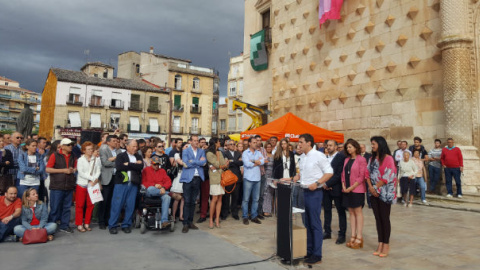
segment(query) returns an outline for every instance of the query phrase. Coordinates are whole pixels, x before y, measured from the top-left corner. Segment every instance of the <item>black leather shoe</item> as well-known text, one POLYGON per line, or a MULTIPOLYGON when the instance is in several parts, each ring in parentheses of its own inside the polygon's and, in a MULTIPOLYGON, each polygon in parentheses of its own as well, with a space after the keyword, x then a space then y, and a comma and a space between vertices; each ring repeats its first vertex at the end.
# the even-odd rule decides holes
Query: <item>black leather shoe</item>
POLYGON ((201 223, 206 221, 206 218, 202 218, 200 217, 197 221, 197 223, 201 223))
POLYGON ((313 255, 309 257, 310 258, 304 260, 304 263, 310 265, 317 264, 321 263, 321 257, 320 257, 313 255))
POLYGON ((331 237, 332 239, 331 234, 324 234, 323 237, 324 240, 329 239, 331 239, 331 237))
POLYGON ((189 225, 189 229, 196 230, 200 229, 195 225, 192 223, 190 224, 189 225))
POLYGON ((189 226, 188 225, 184 225, 182 231, 182 233, 188 233, 189 229, 189 226))
POLYGON ((243 218, 243 223, 244 225, 248 225, 249 223, 249 222, 248 218, 243 218))
POLYGON ((306 254, 308 255, 304 256, 304 260, 308 259, 313 255, 311 254, 306 254))
POLYGON ((99 225, 99 229, 104 230, 106 230, 106 226, 102 224, 103 225, 99 225))
POLYGON ((239 216, 238 215, 234 215, 232 216, 235 220, 239 220, 239 216))
POLYGON ((346 242, 345 236, 339 236, 336 241, 336 243, 337 245, 342 244, 346 242))
POLYGON ((113 228, 109 229, 110 234, 117 234, 118 233, 117 228, 113 228))
POLYGON ((251 220, 253 222, 259 224, 261 224, 261 221, 257 218, 259 217, 255 217, 255 218, 251 220))
POLYGON ((256 218, 263 220, 264 220, 264 216, 260 214, 256 216, 258 217, 256 218))
POLYGON ((224 216, 221 216, 220 219, 222 220, 226 220, 228 218, 224 216))
POLYGON ((131 229, 128 227, 124 228, 122 228, 122 231, 125 233, 131 233, 131 229))

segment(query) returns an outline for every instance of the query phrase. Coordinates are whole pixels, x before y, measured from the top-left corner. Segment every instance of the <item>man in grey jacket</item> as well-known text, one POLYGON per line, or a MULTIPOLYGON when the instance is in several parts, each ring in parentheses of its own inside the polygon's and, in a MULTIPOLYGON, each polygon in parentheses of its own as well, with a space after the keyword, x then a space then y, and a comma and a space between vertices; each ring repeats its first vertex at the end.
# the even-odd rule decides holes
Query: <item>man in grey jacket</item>
POLYGON ((116 171, 115 164, 116 156, 122 152, 117 148, 118 141, 117 143, 118 137, 115 135, 108 135, 106 141, 106 147, 101 147, 99 152, 102 165, 101 172, 102 195, 104 199, 99 205, 98 213, 99 229, 105 230, 108 223, 110 211, 111 202, 113 193, 114 185, 114 179, 116 171))

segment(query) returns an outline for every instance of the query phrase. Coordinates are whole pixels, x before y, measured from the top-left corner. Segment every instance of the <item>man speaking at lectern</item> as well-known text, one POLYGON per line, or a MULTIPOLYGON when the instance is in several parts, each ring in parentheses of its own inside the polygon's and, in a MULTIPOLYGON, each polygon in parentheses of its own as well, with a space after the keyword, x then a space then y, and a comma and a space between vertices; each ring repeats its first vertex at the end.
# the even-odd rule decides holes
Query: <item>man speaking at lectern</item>
POLYGON ((323 189, 324 183, 330 179, 333 175, 333 170, 329 162, 324 154, 318 151, 313 150, 314 140, 311 134, 306 133, 299 136, 299 145, 303 153, 301 157, 299 166, 301 174, 297 174, 292 180, 296 181, 300 180, 300 184, 304 189, 305 215, 305 225, 307 233, 307 255, 305 259, 305 264, 314 264, 321 263, 322 257, 323 231, 320 218, 323 196, 323 189))

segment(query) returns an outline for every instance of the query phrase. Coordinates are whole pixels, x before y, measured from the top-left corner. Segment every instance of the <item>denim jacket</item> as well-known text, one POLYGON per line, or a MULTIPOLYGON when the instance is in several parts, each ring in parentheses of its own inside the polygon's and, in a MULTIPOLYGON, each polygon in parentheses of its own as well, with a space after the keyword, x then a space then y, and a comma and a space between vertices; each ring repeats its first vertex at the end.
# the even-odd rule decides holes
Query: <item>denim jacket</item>
POLYGON ((37 163, 36 167, 39 167, 39 170, 35 170, 35 168, 29 167, 28 164, 28 156, 27 152, 26 152, 21 151, 18 159, 19 169, 17 175, 18 180, 19 179, 23 179, 25 178, 25 174, 29 174, 38 175, 42 178, 45 173, 45 163, 42 157, 39 153, 35 153, 36 157, 36 163, 37 163))
MULTIPOLYGON (((42 228, 47 224, 48 218, 48 207, 45 203, 39 204, 37 202, 35 209, 35 214, 36 218, 40 221, 39 227, 42 228)), ((21 215, 22 225, 28 230, 32 229, 32 226, 30 224, 33 218, 33 214, 31 208, 28 208, 24 206, 22 206, 22 213, 21 215)))

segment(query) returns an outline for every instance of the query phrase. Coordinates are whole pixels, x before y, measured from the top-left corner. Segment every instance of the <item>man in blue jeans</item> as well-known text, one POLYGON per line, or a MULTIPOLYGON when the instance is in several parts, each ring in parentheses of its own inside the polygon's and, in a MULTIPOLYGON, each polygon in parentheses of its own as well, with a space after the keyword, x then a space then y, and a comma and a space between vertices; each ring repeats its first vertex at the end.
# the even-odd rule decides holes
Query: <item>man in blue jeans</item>
POLYGON ((75 174, 77 161, 75 157, 72 153, 72 149, 75 143, 67 138, 63 138, 60 143, 61 148, 59 152, 54 152, 50 157, 46 167, 46 173, 49 173, 50 177, 50 209, 49 222, 56 222, 60 219, 59 231, 67 233, 73 233, 73 230, 69 227, 70 217, 70 210, 72 203, 73 192, 76 187, 76 179, 75 174))
POLYGON ((199 143, 199 139, 197 135, 191 135, 191 146, 182 151, 182 162, 186 165, 183 169, 180 181, 183 185, 184 209, 184 216, 182 233, 188 233, 189 229, 198 230, 198 227, 193 224, 193 219, 195 207, 195 202, 200 190, 200 183, 205 180, 204 171, 203 167, 206 163, 206 159, 204 150, 198 147, 199 143))
POLYGON ((262 222, 258 218, 258 207, 260 194, 261 176, 261 171, 260 166, 264 165, 264 158, 262 154, 257 149, 257 144, 258 142, 256 138, 250 137, 248 141, 249 148, 243 152, 242 157, 243 164, 244 168, 243 191, 242 212, 243 223, 247 225, 249 224, 248 215, 248 208, 250 197, 252 197, 251 211, 250 216, 252 222, 259 224, 262 222))
POLYGON ((309 134, 303 134, 299 136, 299 145, 303 152, 299 163, 300 172, 292 179, 296 182, 300 180, 300 184, 304 187, 305 217, 305 225, 307 232, 307 255, 304 262, 310 265, 320 263, 322 259, 323 231, 320 217, 323 198, 323 187, 328 180, 333 176, 333 170, 330 163, 324 154, 318 151, 313 150, 314 142, 313 136, 309 134))
POLYGON ((435 192, 436 184, 437 184, 441 174, 441 152, 442 154, 441 140, 437 139, 435 139, 435 146, 428 154, 429 165, 428 166, 429 173, 430 183, 429 189, 427 193, 430 194, 434 194, 435 192))

